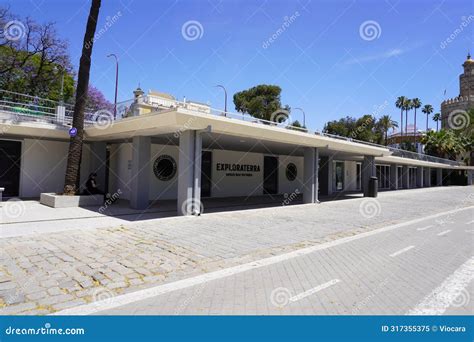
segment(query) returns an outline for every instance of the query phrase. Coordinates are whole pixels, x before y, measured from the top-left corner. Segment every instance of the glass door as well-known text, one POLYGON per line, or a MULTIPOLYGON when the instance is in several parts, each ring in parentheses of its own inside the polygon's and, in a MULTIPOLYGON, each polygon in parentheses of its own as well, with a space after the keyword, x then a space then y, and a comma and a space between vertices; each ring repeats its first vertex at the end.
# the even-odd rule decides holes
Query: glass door
POLYGON ((334 190, 336 191, 340 191, 344 190, 344 162, 338 161, 336 161, 334 167, 334 182, 335 180, 334 186, 334 190))

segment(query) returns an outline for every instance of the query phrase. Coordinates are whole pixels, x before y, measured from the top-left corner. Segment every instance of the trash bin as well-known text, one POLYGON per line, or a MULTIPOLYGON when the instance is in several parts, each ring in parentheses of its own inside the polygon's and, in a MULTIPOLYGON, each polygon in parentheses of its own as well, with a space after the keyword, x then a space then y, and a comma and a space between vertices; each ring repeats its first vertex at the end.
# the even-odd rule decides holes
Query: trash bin
POLYGON ((369 182, 368 197, 377 197, 378 193, 378 178, 376 177, 370 177, 369 182))

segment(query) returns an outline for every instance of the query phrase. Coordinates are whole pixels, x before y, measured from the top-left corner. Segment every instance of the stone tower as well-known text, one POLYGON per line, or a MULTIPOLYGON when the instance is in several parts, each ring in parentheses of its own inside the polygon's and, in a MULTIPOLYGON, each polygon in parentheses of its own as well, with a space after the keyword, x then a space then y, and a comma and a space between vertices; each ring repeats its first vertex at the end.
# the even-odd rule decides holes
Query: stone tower
POLYGON ((474 107, 474 60, 472 59, 470 54, 468 54, 466 61, 463 63, 464 73, 460 75, 460 93, 458 97, 453 98, 445 100, 441 104, 441 128, 449 128, 448 125, 447 120, 450 114, 456 111, 466 111, 474 107))

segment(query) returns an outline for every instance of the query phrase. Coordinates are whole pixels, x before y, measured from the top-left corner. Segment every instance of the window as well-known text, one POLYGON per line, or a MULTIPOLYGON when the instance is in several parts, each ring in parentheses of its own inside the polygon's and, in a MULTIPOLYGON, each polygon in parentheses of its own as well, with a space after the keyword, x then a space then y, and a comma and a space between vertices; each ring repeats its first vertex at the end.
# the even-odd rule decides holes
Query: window
POLYGON ((155 175, 159 180, 163 181, 167 181, 171 179, 175 176, 177 169, 175 160, 171 156, 167 155, 162 155, 156 159, 153 165, 153 171, 155 175))

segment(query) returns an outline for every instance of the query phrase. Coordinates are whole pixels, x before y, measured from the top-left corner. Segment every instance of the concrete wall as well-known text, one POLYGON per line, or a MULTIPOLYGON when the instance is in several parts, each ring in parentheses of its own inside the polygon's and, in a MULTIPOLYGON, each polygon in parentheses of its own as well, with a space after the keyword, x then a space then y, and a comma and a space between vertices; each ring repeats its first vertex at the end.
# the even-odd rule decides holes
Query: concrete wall
MULTIPOLYGON (((263 194, 263 168, 264 154, 222 150, 212 150, 212 178, 211 197, 248 196, 257 196, 263 194), (218 163, 258 165, 261 170, 257 172, 237 172, 216 170, 218 163)), ((122 194, 121 198, 130 199, 131 170, 132 150, 130 143, 111 145, 110 156, 110 170, 109 192, 113 193, 120 189, 122 194)), ((178 165, 178 146, 171 146, 151 144, 150 173, 150 200, 176 199, 177 193, 177 175, 168 181, 160 181, 153 173, 153 161, 161 155, 169 155, 174 158, 178 165)), ((278 174, 280 194, 297 192, 302 193, 303 166, 303 157, 285 156, 278 156, 279 162, 278 174), (288 181, 286 177, 286 168, 289 163, 294 163, 297 168, 297 178, 293 181, 288 181)))
MULTIPOLYGON (((20 189, 19 193, 21 198, 34 198, 39 197, 42 192, 61 192, 63 188, 67 160, 68 142, 38 140, 30 139, 23 139, 22 144, 21 171, 20 176, 20 189)), ((85 144, 83 151, 83 156, 81 166, 81 185, 87 180, 89 170, 90 150, 89 145, 85 144)))

